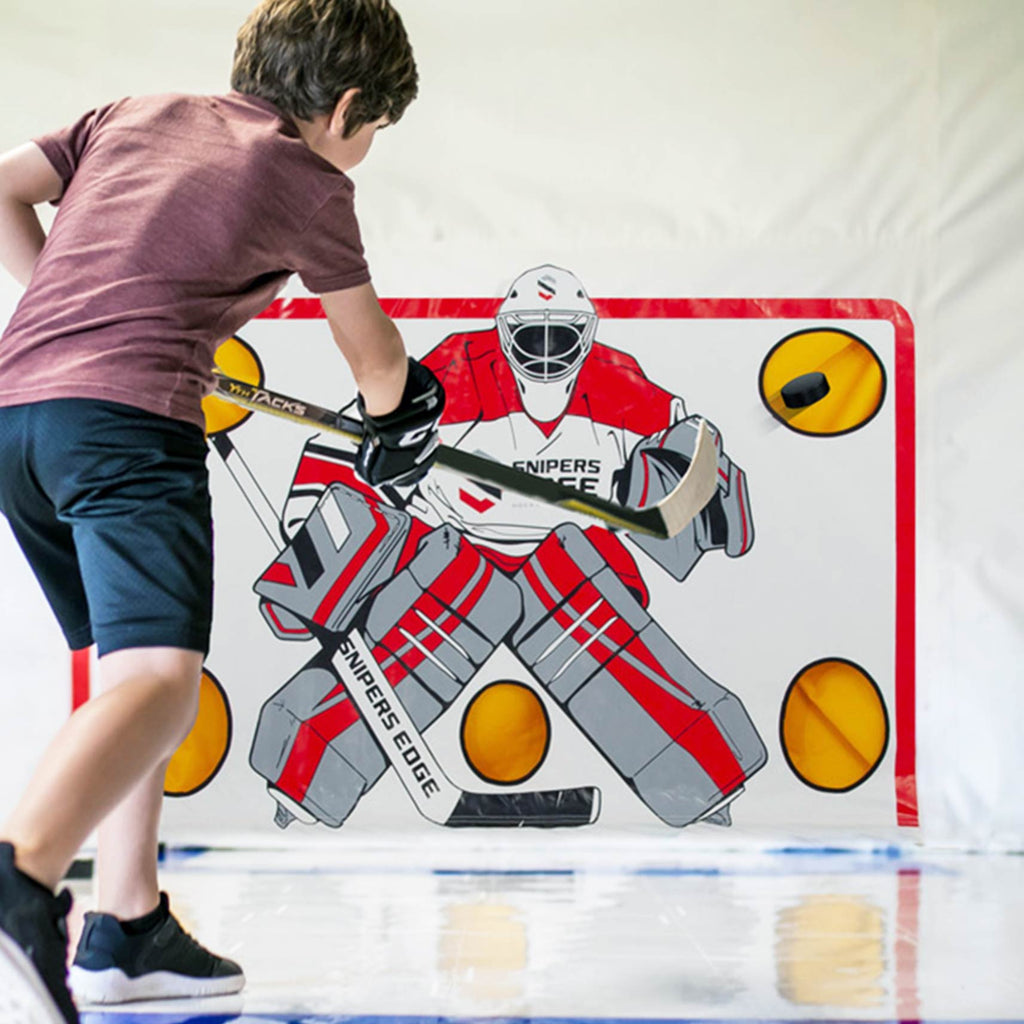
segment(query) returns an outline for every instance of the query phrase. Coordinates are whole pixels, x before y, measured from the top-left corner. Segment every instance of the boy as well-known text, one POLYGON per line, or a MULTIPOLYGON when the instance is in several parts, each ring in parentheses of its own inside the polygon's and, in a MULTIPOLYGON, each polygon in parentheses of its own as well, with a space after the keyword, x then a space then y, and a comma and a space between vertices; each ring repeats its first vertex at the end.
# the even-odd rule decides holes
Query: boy
POLYGON ((238 965, 210 953, 180 930, 156 881, 157 830, 165 765, 195 719, 202 662, 208 647, 212 586, 211 526, 200 399, 210 390, 214 348, 269 303, 293 271, 322 299, 333 336, 356 378, 367 431, 356 464, 371 483, 417 480, 429 467, 444 396, 435 378, 406 355, 400 334, 378 305, 363 256, 347 171, 363 159, 378 129, 397 121, 417 93, 417 70, 402 22, 388 0, 263 0, 239 32, 229 96, 167 96, 122 100, 0 158, 0 262, 28 287, 0 342, 0 504, 73 649, 97 643, 100 695, 69 718, 53 742, 0 836, 0 1019, 77 1021, 65 969, 67 894, 52 895, 79 846, 98 825, 97 914, 88 915, 71 974, 80 999, 101 1002, 239 991, 245 981, 238 965), (48 239, 32 207, 60 202, 48 239), (35 1011, 25 1008, 45 988, 35 1011))

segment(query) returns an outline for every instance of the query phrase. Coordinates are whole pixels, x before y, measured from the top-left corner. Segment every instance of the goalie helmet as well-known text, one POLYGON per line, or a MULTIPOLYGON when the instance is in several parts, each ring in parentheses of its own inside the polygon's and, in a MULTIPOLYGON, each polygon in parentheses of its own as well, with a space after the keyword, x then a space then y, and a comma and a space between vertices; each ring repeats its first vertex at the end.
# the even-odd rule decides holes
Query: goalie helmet
POLYGON ((558 418, 566 409, 581 367, 592 347, 598 319, 593 305, 579 280, 567 271, 548 264, 526 272, 514 281, 498 312, 496 319, 502 350, 514 374, 525 411, 536 421, 549 422, 558 418))

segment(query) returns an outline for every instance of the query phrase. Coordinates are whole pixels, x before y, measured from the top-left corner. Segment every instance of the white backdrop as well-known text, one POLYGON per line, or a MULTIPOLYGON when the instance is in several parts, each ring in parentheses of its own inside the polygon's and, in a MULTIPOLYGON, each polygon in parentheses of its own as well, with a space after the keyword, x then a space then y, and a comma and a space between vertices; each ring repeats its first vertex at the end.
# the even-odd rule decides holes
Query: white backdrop
MULTIPOLYGON (((906 837, 943 845, 1024 846, 1023 774, 1024 559, 1016 520, 1022 497, 1016 384, 1024 365, 1016 335, 1023 311, 1024 165, 1024 6, 1014 0, 637 0, 515 0, 406 0, 400 5, 421 66, 422 94, 397 129, 382 134, 369 160, 355 172, 360 217, 378 291, 383 296, 500 296, 518 271, 548 261, 572 268, 594 294, 606 296, 891 298, 909 310, 916 328, 918 425, 918 771, 923 829, 906 837)), ((0 0, 0 147, 7 148, 119 95, 163 91, 225 90, 235 31, 250 7, 248 0, 52 0, 47 4, 0 0)), ((67 657, 7 534, 0 538, 4 655, 0 696, 0 814, 10 807, 43 743, 67 709, 67 657)), ((18 290, 7 280, 0 283, 0 320, 10 314, 18 290)))

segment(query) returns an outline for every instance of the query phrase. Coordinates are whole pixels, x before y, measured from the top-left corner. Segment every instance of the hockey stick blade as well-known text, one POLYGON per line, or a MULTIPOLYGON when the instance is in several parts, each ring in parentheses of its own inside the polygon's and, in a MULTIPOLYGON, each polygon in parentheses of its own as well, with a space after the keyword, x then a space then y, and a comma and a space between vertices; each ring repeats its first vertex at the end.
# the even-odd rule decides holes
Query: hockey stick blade
POLYGON ((420 813, 433 823, 450 827, 580 826, 594 823, 600 810, 600 791, 592 787, 550 791, 504 793, 463 791, 447 777, 380 668, 358 630, 354 628, 341 642, 331 659, 331 663, 360 715, 368 727, 420 813))
POLYGON ((600 809, 600 791, 592 787, 545 791, 502 793, 463 793, 445 823, 450 827, 514 827, 533 826, 538 827, 577 826, 591 824, 596 820, 600 809))
MULTIPOLYGON (((713 438, 702 420, 694 454, 687 472, 670 493, 655 504, 642 509, 632 509, 595 495, 576 490, 559 483, 450 446, 442 445, 436 450, 435 465, 470 479, 512 491, 533 500, 561 507, 611 526, 664 539, 679 534, 713 497, 718 481, 717 455, 713 438)), ((357 420, 326 408, 232 378, 216 372, 216 396, 248 409, 266 413, 307 426, 340 435, 357 444, 362 439, 362 424, 357 420)))

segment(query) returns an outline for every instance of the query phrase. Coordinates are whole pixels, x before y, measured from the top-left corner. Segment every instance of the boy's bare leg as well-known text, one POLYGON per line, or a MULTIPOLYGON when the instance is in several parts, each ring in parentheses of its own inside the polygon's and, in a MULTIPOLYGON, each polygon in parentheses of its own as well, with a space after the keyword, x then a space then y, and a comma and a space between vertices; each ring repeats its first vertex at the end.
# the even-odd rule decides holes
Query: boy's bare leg
MULTIPOLYGON (((102 694, 83 706, 67 721, 49 747, 12 816, 0 832, 0 838, 13 842, 19 869, 54 889, 66 872, 78 848, 102 820, 138 789, 143 806, 150 806, 152 789, 159 766, 165 763, 189 731, 196 715, 203 654, 174 648, 131 648, 110 653, 98 661, 102 694)), ((140 914, 154 908, 155 901, 140 914)))
MULTIPOLYGON (((98 846, 94 878, 96 910, 126 920, 142 916, 153 910, 159 902, 159 888, 157 868, 160 817, 162 808, 165 776, 170 759, 168 753, 104 819, 98 830, 98 846)), ((99 684, 101 692, 115 684, 100 675, 99 684)))
POLYGON ((126 920, 143 916, 158 907, 160 893, 157 870, 159 824, 164 791, 165 776, 169 758, 164 758, 105 818, 99 829, 95 876, 96 910, 126 920))

